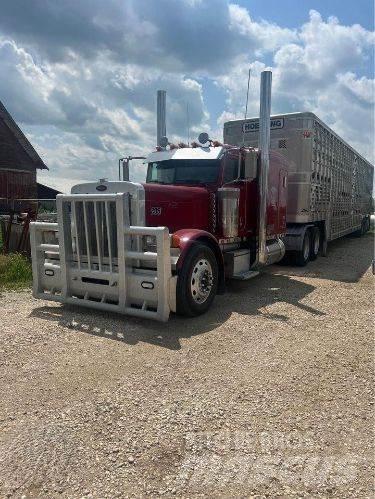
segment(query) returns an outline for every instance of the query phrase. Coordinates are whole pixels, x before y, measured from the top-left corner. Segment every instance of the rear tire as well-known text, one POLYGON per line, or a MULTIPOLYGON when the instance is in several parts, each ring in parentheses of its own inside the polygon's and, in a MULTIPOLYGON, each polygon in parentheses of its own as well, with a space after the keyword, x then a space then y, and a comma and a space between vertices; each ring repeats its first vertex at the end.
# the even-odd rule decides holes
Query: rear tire
POLYGON ((318 227, 314 227, 311 231, 310 236, 311 234, 310 251, 310 261, 313 261, 317 259, 319 253, 320 245, 320 231, 318 227))
POLYGON ((306 230, 303 241, 301 250, 297 251, 295 254, 295 265, 300 266, 300 267, 304 266, 308 263, 310 255, 310 231, 306 230))
POLYGON ((367 220, 364 218, 361 223, 361 228, 354 232, 353 235, 358 238, 363 236, 366 232, 366 228, 367 220))
POLYGON ((206 312, 211 305, 217 292, 218 284, 218 265, 213 251, 207 246, 203 244, 197 243, 192 246, 185 259, 177 279, 176 296, 176 309, 178 314, 191 317, 200 315, 206 312))
POLYGON ((365 233, 367 233, 370 229, 371 224, 370 219, 370 217, 366 217, 365 228, 365 233))

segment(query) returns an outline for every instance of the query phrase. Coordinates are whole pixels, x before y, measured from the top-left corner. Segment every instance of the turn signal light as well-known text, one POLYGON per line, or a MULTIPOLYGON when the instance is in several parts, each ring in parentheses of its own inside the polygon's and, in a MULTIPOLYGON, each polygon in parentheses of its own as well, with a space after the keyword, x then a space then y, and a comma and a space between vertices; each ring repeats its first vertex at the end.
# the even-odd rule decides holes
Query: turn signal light
POLYGON ((173 248, 179 248, 180 237, 178 235, 174 234, 172 234, 170 241, 170 246, 173 248))

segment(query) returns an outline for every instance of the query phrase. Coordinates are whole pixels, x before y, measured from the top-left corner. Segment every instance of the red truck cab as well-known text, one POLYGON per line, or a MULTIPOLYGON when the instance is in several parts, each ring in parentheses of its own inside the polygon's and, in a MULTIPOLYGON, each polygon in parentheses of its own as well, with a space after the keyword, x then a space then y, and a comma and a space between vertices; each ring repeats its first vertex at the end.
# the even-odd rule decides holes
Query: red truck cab
MULTIPOLYGON (((244 242, 257 234, 258 184, 259 155, 257 150, 227 146, 183 148, 153 152, 146 160, 148 166, 146 183, 144 184, 146 201, 146 225, 151 226, 167 226, 171 233, 186 229, 195 229, 209 232, 218 240, 238 238, 244 242), (238 216, 238 226, 235 236, 228 238, 223 234, 218 196, 219 191, 222 187, 239 189, 238 216)), ((267 236, 271 238, 284 235, 286 227, 286 210, 287 166, 285 158, 277 152, 271 152, 268 185, 267 210, 267 236)))

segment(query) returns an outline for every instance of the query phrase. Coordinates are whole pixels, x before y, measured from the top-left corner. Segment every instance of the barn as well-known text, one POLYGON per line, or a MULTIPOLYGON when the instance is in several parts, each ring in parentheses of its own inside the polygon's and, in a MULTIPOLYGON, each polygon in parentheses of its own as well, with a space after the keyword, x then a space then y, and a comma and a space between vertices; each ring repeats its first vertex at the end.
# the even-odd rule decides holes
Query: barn
POLYGON ((38 169, 48 169, 40 157, 6 109, 0 100, 0 210, 4 212, 14 199, 34 199, 38 197, 37 183, 36 174, 38 169))

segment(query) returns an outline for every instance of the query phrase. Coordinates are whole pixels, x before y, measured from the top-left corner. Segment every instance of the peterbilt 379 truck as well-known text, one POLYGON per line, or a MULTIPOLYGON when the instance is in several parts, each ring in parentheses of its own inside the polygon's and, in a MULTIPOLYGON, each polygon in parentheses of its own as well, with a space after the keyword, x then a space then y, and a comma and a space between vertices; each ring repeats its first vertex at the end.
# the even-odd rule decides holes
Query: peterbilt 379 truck
POLYGON ((284 124, 282 138, 275 137, 270 115, 272 73, 266 70, 261 76, 260 121, 233 122, 225 124, 224 143, 208 139, 207 134, 201 134, 200 143, 169 145, 167 139, 146 158, 147 176, 145 183, 129 182, 129 173, 125 168, 124 181, 100 181, 73 186, 70 195, 57 195, 58 223, 31 223, 31 240, 33 275, 33 293, 35 297, 165 321, 171 312, 192 316, 204 313, 211 305, 216 294, 224 292, 226 279, 245 280, 257 276, 263 267, 283 260, 286 250, 300 266, 317 257, 320 248, 328 240, 350 232, 365 233, 369 224, 372 177, 372 167, 348 146, 339 150, 342 140, 335 136, 335 156, 328 156, 329 140, 325 134, 327 130, 313 115, 299 115, 294 127, 288 127, 288 117, 278 117, 284 124), (317 147, 313 164, 306 159, 308 144, 316 140, 317 147), (270 148, 270 134, 278 141, 276 149, 270 148), (252 137, 245 131, 250 127, 260 128, 252 137), (305 194, 310 204, 304 201, 305 194))

